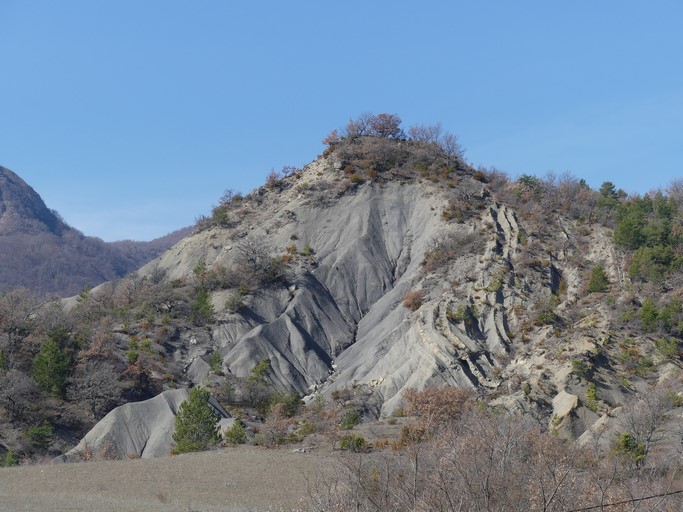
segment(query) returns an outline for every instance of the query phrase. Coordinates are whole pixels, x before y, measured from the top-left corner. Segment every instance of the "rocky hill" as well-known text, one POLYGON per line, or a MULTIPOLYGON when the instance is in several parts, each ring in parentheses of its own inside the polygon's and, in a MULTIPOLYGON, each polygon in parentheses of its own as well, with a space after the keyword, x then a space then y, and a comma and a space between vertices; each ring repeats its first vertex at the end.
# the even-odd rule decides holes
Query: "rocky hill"
POLYGON ((124 276, 158 255, 187 234, 187 230, 182 230, 154 242, 128 242, 106 243, 99 239, 85 236, 65 223, 56 212, 49 209, 37 193, 17 175, 4 167, 0 167, 0 289, 5 291, 21 287, 25 287, 43 294, 49 293, 65 296, 76 294, 85 286, 91 287, 106 281, 124 276))
MULTIPOLYGON (((46 420, 54 428, 50 454, 69 447, 113 407, 133 399, 149 398, 167 389, 200 385, 209 387, 223 404, 258 409, 265 389, 299 394, 309 403, 333 403, 338 413, 351 410, 367 420, 401 415, 410 391, 443 387, 469 388, 488 407, 534 418, 543 429, 580 444, 610 447, 648 409, 656 418, 657 444, 661 448, 674 446, 682 379, 680 345, 683 329, 680 195, 675 193, 628 197, 608 182, 596 191, 571 176, 521 177, 514 182, 494 169, 472 169, 444 140, 394 134, 350 132, 330 139, 326 152, 304 168, 271 175, 265 185, 245 196, 228 192, 192 234, 129 277, 107 283, 67 301, 65 318, 50 312, 42 326, 6 315, 4 322, 5 379, 15 384, 4 391, 6 438, 20 445, 22 430, 46 420), (49 339, 56 340, 57 350, 71 362, 61 381, 44 383, 35 363, 49 339), (30 396, 57 401, 40 411, 19 405, 30 396)), ((146 427, 131 433, 133 426, 154 424, 154 418, 143 416, 122 421, 130 413, 116 412, 89 434, 89 449, 103 448, 108 439, 120 439, 116 425, 143 447, 146 427)), ((633 439, 647 435, 633 427, 633 439)))

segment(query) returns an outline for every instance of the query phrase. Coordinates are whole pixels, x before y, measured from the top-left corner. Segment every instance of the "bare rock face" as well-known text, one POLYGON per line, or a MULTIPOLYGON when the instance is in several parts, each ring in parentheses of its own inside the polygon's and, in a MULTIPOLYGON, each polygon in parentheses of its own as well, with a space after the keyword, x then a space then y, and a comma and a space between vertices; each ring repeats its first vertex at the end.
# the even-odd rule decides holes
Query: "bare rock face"
POLYGON ((454 192, 443 193, 429 183, 393 181, 366 184, 330 199, 329 185, 319 185, 339 173, 328 160, 320 159, 306 167, 298 180, 311 185, 258 196, 263 207, 244 215, 235 228, 209 228, 184 240, 140 271, 141 276, 163 272, 167 279, 185 279, 200 260, 210 267, 233 268, 240 255, 240 246, 246 240, 265 240, 275 258, 294 245, 299 253, 306 247, 311 249, 306 257, 300 256, 288 289, 271 287, 251 291, 246 306, 236 314, 225 311, 225 293, 214 292, 214 306, 218 313, 209 344, 178 348, 190 377, 199 384, 209 371, 196 360, 218 348, 226 370, 244 378, 258 362, 269 358, 272 370, 269 377, 273 384, 306 394, 314 390, 331 391, 360 384, 367 386, 379 397, 384 415, 399 405, 402 388, 444 384, 469 387, 497 387, 496 370, 508 350, 507 310, 516 299, 506 282, 490 292, 477 292, 478 287, 487 287, 497 271, 488 261, 509 262, 516 248, 518 227, 513 212, 487 199, 483 184, 464 175, 455 193, 488 205, 468 222, 446 223, 442 214, 454 192), (449 250, 459 254, 452 259, 451 278, 461 283, 455 290, 444 286, 447 275, 430 276, 423 266, 426 254, 441 243, 449 244, 449 250), (461 305, 479 311, 475 322, 454 321, 449 315, 461 305), (414 313, 403 304, 403 297, 411 290, 422 294, 424 305, 414 313))
MULTIPOLYGON (((314 393, 331 398, 357 392, 366 400, 368 415, 388 416, 402 406, 404 389, 446 386, 474 388, 492 404, 513 413, 529 414, 576 439, 586 432, 602 432, 603 422, 620 429, 608 412, 631 399, 618 374, 599 363, 616 344, 614 326, 614 308, 584 291, 591 266, 603 265, 615 288, 614 304, 630 300, 627 290, 623 256, 613 245, 609 227, 590 227, 579 218, 567 218, 561 211, 515 210, 476 177, 472 169, 456 168, 444 178, 412 171, 389 170, 353 180, 334 157, 322 157, 273 186, 263 187, 228 204, 219 216, 139 270, 136 278, 185 290, 182 301, 169 293, 156 311, 167 314, 175 332, 164 344, 164 361, 179 382, 220 385, 224 375, 248 378, 252 369, 267 359, 270 363, 266 377, 272 385, 311 397, 314 393), (188 295, 208 289, 215 314, 204 326, 189 322, 188 295), (601 382, 598 396, 586 407, 588 388, 576 372, 583 367, 601 382), (282 275, 264 279, 262 274, 273 261, 281 264, 282 275), (212 271, 221 277, 205 288, 201 276, 212 271)), ((184 392, 174 390, 153 399, 148 406, 130 404, 111 412, 64 460, 75 460, 88 450, 109 448, 118 456, 160 456, 169 452, 173 418, 184 392)), ((121 283, 111 281, 92 293, 116 294, 121 283)))
POLYGON ((181 403, 188 398, 188 392, 185 388, 163 392, 154 398, 140 402, 129 403, 114 409, 92 428, 76 447, 65 454, 55 459, 55 462, 76 462, 98 457, 119 459, 129 457, 153 458, 170 454, 177 411, 181 403))

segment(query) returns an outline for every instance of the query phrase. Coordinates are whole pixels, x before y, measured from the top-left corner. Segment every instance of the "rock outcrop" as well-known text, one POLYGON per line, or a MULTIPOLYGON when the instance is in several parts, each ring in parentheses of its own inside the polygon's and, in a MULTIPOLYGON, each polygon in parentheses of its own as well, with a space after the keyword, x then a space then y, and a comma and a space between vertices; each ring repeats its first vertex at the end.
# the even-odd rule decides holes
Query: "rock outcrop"
POLYGON ((225 293, 219 290, 212 293, 217 316, 210 337, 198 335, 196 344, 179 346, 174 356, 188 369, 188 376, 198 385, 208 374, 208 365, 199 360, 219 349, 225 370, 244 378, 259 361, 269 358, 272 370, 269 377, 275 385, 307 394, 320 389, 329 394, 338 388, 367 385, 380 400, 385 415, 399 405, 402 388, 446 384, 455 386, 497 388, 502 363, 509 350, 510 309, 524 302, 514 282, 513 261, 517 253, 519 228, 513 211, 491 199, 482 183, 464 173, 455 190, 445 190, 428 182, 397 180, 365 183, 349 192, 337 193, 331 188, 339 172, 330 159, 320 159, 305 167, 296 179, 298 184, 276 192, 262 189, 252 194, 262 207, 241 209, 241 219, 229 228, 214 226, 192 235, 140 270, 140 275, 164 274, 166 279, 186 279, 200 260, 209 268, 234 268, 246 240, 265 242, 274 258, 295 246, 297 253, 290 284, 250 290, 243 308, 236 314, 225 309, 225 293), (471 208, 463 222, 448 222, 444 213, 453 197, 461 198, 465 208, 471 208), (442 268, 427 272, 424 263, 428 253, 443 250, 452 253, 442 268), (422 295, 424 305, 413 313, 402 300, 410 290, 422 295), (475 314, 472 318, 453 318, 459 308, 475 314))
MULTIPOLYGON (((114 409, 94 426, 75 448, 57 458, 54 462, 75 462, 100 458, 152 458, 170 455, 173 442, 172 437, 175 427, 175 418, 179 407, 188 397, 187 389, 168 390, 151 399, 140 402, 129 403, 114 409)), ((222 418, 228 418, 228 413, 213 400, 212 405, 222 418)))

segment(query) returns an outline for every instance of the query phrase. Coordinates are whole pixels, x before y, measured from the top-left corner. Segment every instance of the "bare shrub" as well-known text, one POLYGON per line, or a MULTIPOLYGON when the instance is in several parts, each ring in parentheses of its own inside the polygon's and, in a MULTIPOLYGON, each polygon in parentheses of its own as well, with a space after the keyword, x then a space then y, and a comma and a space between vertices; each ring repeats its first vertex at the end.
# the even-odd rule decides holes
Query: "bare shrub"
POLYGON ((249 237, 241 240, 236 247, 239 254, 235 262, 238 272, 244 285, 251 288, 261 285, 265 285, 287 280, 287 270, 281 259, 273 256, 274 250, 264 239, 256 237, 249 237))
POLYGON ((267 447, 273 447, 285 444, 291 441, 290 431, 293 425, 293 420, 287 416, 284 405, 279 403, 273 405, 268 416, 259 431, 255 439, 256 444, 261 444, 267 447))
POLYGON ((404 410, 405 414, 415 416, 422 422, 434 426, 438 425, 442 426, 458 418, 476 399, 476 395, 472 389, 445 387, 427 387, 420 391, 410 388, 403 391, 402 396, 406 403, 404 410))
POLYGON ((522 512, 602 509, 621 502, 614 510, 679 510, 682 503, 680 494, 670 494, 673 480, 667 469, 634 472, 623 467, 613 458, 579 448, 559 438, 543 432, 532 419, 511 416, 471 407, 456 420, 448 423, 438 435, 427 438, 415 436, 416 442, 395 445, 392 451, 377 450, 372 453, 350 453, 339 458, 339 464, 321 474, 311 494, 311 500, 318 510, 353 511, 434 510, 469 510, 522 512), (655 499, 642 499, 657 492, 662 494, 655 499))
POLYGON ((443 238, 433 240, 430 247, 425 253, 422 265, 426 272, 433 272, 448 265, 461 256, 480 252, 484 246, 484 241, 482 237, 474 233, 468 234, 456 234, 443 238))
POLYGON ((408 128, 408 134, 411 139, 417 142, 437 143, 441 135, 442 128, 440 123, 433 125, 423 125, 421 124, 412 126, 408 128))
POLYGON ((408 308, 412 311, 415 311, 420 308, 423 302, 424 298, 423 292, 418 290, 411 290, 406 293, 403 298, 403 305, 408 308))

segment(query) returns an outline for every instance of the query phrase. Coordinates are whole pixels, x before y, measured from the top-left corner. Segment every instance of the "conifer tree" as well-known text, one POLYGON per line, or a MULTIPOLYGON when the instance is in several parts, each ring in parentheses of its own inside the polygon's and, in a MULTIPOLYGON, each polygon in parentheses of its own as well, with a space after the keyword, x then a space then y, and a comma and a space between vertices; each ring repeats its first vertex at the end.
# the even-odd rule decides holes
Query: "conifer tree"
POLYGON ((609 280, 603 268, 598 265, 592 269, 590 281, 588 287, 588 291, 591 293, 603 293, 608 291, 609 287, 609 280))
POLYGON ((64 396, 66 381, 70 371, 71 365, 71 359, 68 353, 62 349, 54 338, 50 336, 43 344, 39 352, 35 357, 33 361, 32 373, 35 380, 39 387, 45 391, 56 396, 64 396))
POLYGON ((217 423, 220 417, 209 403, 210 393, 202 387, 196 387, 190 390, 189 398, 180 405, 176 418, 173 439, 175 443, 175 451, 179 453, 192 452, 205 450, 211 445, 218 441, 218 434, 217 423))

